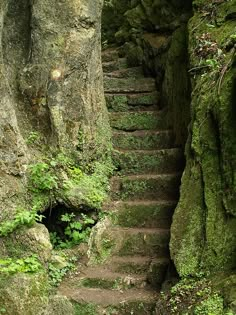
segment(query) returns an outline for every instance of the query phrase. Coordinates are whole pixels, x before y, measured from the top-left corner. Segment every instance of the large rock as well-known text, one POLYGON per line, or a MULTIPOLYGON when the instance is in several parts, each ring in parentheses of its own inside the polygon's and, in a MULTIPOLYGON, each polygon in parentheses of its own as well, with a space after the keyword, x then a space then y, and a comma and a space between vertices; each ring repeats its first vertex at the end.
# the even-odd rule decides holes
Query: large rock
MULTIPOLYGON (((27 1, 2 0, 0 4, 0 156, 0 222, 14 219, 14 214, 21 209, 29 209, 41 200, 41 204, 37 210, 43 210, 56 202, 56 196, 60 195, 60 203, 67 202, 69 197, 50 189, 29 191, 28 166, 46 159, 48 164, 53 156, 63 153, 63 162, 73 159, 74 165, 98 162, 105 163, 110 142, 110 133, 104 97, 100 52, 101 24, 100 20, 103 0, 65 0, 59 1, 53 0, 27 1)), ((0 279, 1 292, 0 305, 7 306, 7 314, 38 314, 44 299, 48 294, 45 290, 47 279, 42 280, 40 275, 27 275, 21 274, 10 279, 9 288, 5 286, 4 279, 0 279)), ((1 239, 1 255, 16 258, 35 253, 44 265, 50 259, 51 247, 47 230, 41 225, 36 225, 29 229, 21 229, 11 235, 1 239)), ((52 166, 50 176, 54 178, 66 172, 52 166)))
POLYGON ((187 165, 183 176, 180 201, 175 212, 171 232, 171 255, 180 275, 184 276, 197 273, 200 269, 212 272, 235 269, 236 247, 236 215, 235 211, 236 199, 235 171, 236 167, 236 145, 235 134, 236 130, 235 101, 235 62, 232 32, 236 25, 235 19, 228 20, 228 12, 232 5, 230 2, 223 2, 216 7, 216 16, 224 16, 218 28, 208 29, 206 34, 206 24, 199 26, 202 16, 202 4, 199 2, 194 16, 189 23, 190 42, 189 53, 191 57, 191 71, 194 76, 192 81, 193 85, 192 102, 192 120, 189 138, 186 148, 187 165), (208 43, 201 51, 201 44, 205 41, 207 35, 208 43), (207 62, 215 62, 215 66, 211 65, 204 68, 207 62), (215 46, 213 50, 208 48, 215 46))

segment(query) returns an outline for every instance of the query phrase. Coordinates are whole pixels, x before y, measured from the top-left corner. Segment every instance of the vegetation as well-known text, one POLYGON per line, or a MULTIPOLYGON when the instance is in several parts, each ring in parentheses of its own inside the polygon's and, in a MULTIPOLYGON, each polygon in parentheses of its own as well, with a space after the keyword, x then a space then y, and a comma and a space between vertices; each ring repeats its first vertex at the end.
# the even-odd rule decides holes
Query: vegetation
POLYGON ((6 236, 13 232, 18 228, 24 225, 29 227, 33 225, 36 222, 41 222, 43 218, 43 215, 37 213, 38 209, 36 204, 36 207, 35 205, 31 211, 30 211, 22 209, 19 209, 13 220, 9 220, 3 221, 0 225, 0 236, 6 236))
POLYGON ((75 214, 73 212, 71 213, 67 213, 63 214, 60 218, 61 222, 65 223, 63 236, 60 237, 57 232, 51 232, 50 235, 51 241, 55 249, 64 248, 69 248, 72 246, 88 240, 89 235, 91 230, 91 226, 94 225, 95 221, 91 218, 84 214, 80 214, 80 220, 77 219, 75 214))
POLYGON ((7 274, 12 274, 20 272, 23 273, 34 273, 40 271, 42 268, 42 266, 38 259, 37 255, 32 255, 27 257, 19 259, 15 259, 11 258, 0 259, 0 264, 1 268, 0 273, 7 274))
POLYGON ((188 315, 234 315, 229 311, 225 310, 222 296, 218 293, 213 290, 210 282, 201 276, 199 279, 189 279, 185 278, 171 288, 170 292, 166 294, 162 292, 162 295, 160 303, 161 313, 165 311, 169 314, 188 315))
POLYGON ((74 257, 68 258, 69 257, 65 257, 66 261, 63 267, 58 266, 55 264, 51 262, 48 266, 49 282, 50 285, 54 287, 57 287, 61 282, 65 276, 69 271, 75 270, 75 261, 78 259, 74 257))

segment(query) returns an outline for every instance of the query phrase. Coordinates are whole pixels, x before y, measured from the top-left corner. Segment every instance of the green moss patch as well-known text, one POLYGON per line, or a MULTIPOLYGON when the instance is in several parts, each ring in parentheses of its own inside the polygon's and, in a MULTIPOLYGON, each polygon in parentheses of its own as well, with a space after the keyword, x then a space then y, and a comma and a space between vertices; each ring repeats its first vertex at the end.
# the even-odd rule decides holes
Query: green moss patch
POLYGON ((165 149, 167 150, 147 151, 120 151, 116 150, 113 154, 113 159, 116 166, 118 167, 120 174, 149 174, 147 173, 156 174, 165 174, 174 172, 181 171, 183 167, 183 158, 181 150, 177 149, 165 149))
POLYGON ((140 130, 165 129, 168 127, 166 123, 166 113, 163 111, 158 112, 156 111, 146 111, 142 112, 134 112, 114 113, 110 113, 110 121, 111 127, 112 127, 119 130, 124 130, 129 131, 140 130))
POLYGON ((138 131, 130 132, 114 131, 112 140, 113 142, 113 146, 116 148, 134 150, 139 150, 160 149, 169 148, 173 146, 174 138, 174 134, 170 131, 138 131))

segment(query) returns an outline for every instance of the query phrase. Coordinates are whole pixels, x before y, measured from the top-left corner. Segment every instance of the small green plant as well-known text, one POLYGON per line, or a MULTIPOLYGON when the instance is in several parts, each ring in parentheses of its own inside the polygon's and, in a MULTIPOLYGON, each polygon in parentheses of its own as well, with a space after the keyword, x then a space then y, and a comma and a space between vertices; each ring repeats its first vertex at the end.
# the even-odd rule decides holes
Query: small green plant
POLYGON ((15 260, 11 258, 1 259, 0 260, 0 272, 3 273, 12 274, 20 272, 25 273, 34 273, 39 271, 42 267, 36 255, 32 255, 25 258, 17 259, 15 260))
POLYGON ((5 308, 0 306, 0 314, 5 314, 6 313, 6 309, 5 308))
POLYGON ((49 279, 49 283, 53 286, 57 287, 63 279, 66 274, 70 271, 74 270, 75 268, 75 260, 76 262, 77 258, 73 257, 69 259, 65 267, 61 268, 59 268, 52 263, 49 263, 48 267, 49 279))
POLYGON ((13 220, 7 220, 1 223, 0 226, 0 236, 7 236, 19 227, 24 225, 28 226, 28 227, 33 225, 36 222, 41 222, 44 216, 40 214, 37 213, 37 206, 36 206, 31 210, 33 211, 23 210, 18 210, 18 212, 15 216, 13 220))
POLYGON ((77 220, 75 214, 73 213, 65 213, 65 214, 61 216, 61 222, 65 223, 64 234, 65 238, 63 239, 55 232, 50 233, 51 243, 53 244, 54 248, 69 248, 74 245, 87 241, 89 235, 91 230, 91 226, 96 222, 93 219, 84 214, 81 214, 81 216, 80 220, 77 220))
MULTIPOLYGON (((54 175, 50 168, 50 167, 51 166, 44 162, 40 162, 29 166, 31 186, 31 190, 35 192, 44 191, 50 191, 56 188, 58 188, 58 184, 57 183, 58 179, 56 175, 54 175)), ((52 163, 54 163, 53 160, 52 163)))
POLYGON ((39 142, 40 138, 40 136, 38 132, 33 131, 31 132, 30 132, 26 140, 26 143, 29 145, 35 144, 35 143, 39 142))

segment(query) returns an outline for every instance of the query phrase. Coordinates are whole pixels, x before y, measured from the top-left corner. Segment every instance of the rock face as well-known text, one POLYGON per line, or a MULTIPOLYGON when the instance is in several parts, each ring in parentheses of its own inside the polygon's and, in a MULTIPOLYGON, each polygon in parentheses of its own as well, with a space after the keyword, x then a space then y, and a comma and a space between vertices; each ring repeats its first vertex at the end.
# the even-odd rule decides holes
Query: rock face
POLYGON ((63 1, 59 4, 53 1, 34 1, 33 5, 30 1, 24 0, 17 2, 10 0, 1 2, 1 23, 0 27, 1 41, 0 53, 1 63, 1 118, 0 122, 1 134, 1 210, 1 217, 5 208, 13 209, 24 204, 26 166, 49 152, 60 152, 77 157, 82 151, 84 157, 93 147, 93 154, 95 159, 98 148, 105 151, 109 138, 108 121, 103 94, 102 81, 102 73, 100 61, 100 16, 102 8, 102 1, 82 1, 78 5, 77 1, 63 1), (32 144, 32 134, 38 137, 37 145, 32 144))
MULTIPOLYGON (((13 220, 15 213, 24 209, 29 210, 37 204, 37 210, 44 211, 50 204, 56 204, 59 198, 61 203, 70 203, 69 187, 66 196, 56 191, 64 180, 70 180, 70 174, 60 167, 49 170, 45 173, 51 183, 46 189, 29 189, 29 165, 45 162, 49 165, 52 158, 61 157, 60 162, 53 165, 73 165, 71 169, 87 163, 105 161, 109 155, 108 149, 110 141, 110 136, 107 111, 104 98, 102 71, 100 57, 101 21, 102 0, 91 1, 65 0, 60 1, 48 0, 39 1, 23 0, 3 0, 0 4, 0 138, 0 222, 4 223, 8 220, 13 220), (60 185, 53 181, 61 174, 60 185)), ((8 238, 1 238, 0 256, 19 258, 24 257, 28 252, 37 254, 44 265, 50 257, 51 247, 46 229, 39 226, 33 226, 29 231, 22 230, 11 236, 11 245, 8 238)), ((26 299, 24 307, 15 303, 7 314, 39 314, 38 304, 33 302, 28 306, 26 299)), ((8 310, 9 299, 5 298, 7 282, 1 281, 2 299, 0 305, 8 310)), ((28 285, 30 295, 31 280, 24 282, 25 289, 28 285)), ((41 184, 45 184, 47 179, 42 177, 42 173, 37 177, 42 179, 41 184)), ((52 308, 57 315, 56 306, 60 302, 55 302, 52 308)), ((80 205, 80 201, 72 199, 75 205, 80 205)), ((40 292, 40 288, 33 293, 37 296, 40 292)), ((16 290, 14 299, 17 300, 17 294, 21 293, 16 290)), ((104 170, 103 179, 107 176, 104 170)), ((53 313, 48 306, 49 314, 53 313)), ((22 304, 26 297, 22 296, 22 304)))
POLYGON ((199 269, 210 271, 231 270, 235 268, 236 248, 236 223, 235 206, 236 198, 235 181, 236 153, 235 132, 236 120, 234 103, 235 99, 235 39, 233 34, 236 24, 235 19, 230 17, 236 10, 235 4, 228 2, 218 3, 213 8, 196 1, 194 15, 189 23, 189 55, 191 59, 190 73, 192 74, 192 119, 189 136, 186 148, 187 164, 182 180, 181 199, 175 212, 172 228, 171 253, 178 271, 182 276, 196 273, 199 269), (213 24, 212 29, 204 23, 199 26, 203 13, 208 15, 208 23, 213 24), (209 16, 214 8, 214 21, 209 16))

